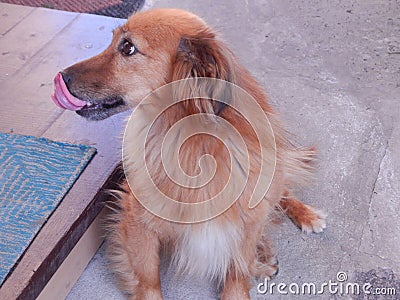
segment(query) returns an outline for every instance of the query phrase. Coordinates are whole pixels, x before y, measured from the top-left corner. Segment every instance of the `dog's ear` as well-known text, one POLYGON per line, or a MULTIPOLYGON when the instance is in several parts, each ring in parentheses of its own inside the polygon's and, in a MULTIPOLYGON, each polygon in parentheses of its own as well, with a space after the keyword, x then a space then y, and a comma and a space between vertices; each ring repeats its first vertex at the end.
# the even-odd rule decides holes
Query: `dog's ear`
MULTIPOLYGON (((201 77, 214 78, 230 82, 235 83, 234 77, 235 73, 235 58, 228 48, 215 38, 215 34, 207 31, 202 33, 195 37, 182 37, 178 47, 175 60, 172 71, 172 81, 189 78, 201 77)), ((215 101, 207 103, 201 103, 197 102, 195 106, 197 107, 197 112, 213 113, 219 115, 227 104, 215 101)))

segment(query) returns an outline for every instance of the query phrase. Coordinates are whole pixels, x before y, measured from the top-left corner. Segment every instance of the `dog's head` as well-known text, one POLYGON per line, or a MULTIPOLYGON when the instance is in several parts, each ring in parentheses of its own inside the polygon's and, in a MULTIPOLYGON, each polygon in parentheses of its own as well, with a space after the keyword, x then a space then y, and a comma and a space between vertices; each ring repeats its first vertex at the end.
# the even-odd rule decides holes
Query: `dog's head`
MULTIPOLYGON (((185 11, 173 9, 159 9, 136 14, 130 17, 126 24, 114 30, 113 37, 111 44, 104 52, 87 60, 78 63, 60 72, 55 79, 55 92, 53 96, 54 102, 59 106, 66 109, 75 110, 78 114, 91 120, 100 120, 133 107, 152 91, 169 82, 190 77, 208 77, 221 79, 233 82, 233 54, 217 40, 214 32, 198 17, 185 11)), ((217 103, 212 104, 215 113, 219 113, 225 106, 217 103)))

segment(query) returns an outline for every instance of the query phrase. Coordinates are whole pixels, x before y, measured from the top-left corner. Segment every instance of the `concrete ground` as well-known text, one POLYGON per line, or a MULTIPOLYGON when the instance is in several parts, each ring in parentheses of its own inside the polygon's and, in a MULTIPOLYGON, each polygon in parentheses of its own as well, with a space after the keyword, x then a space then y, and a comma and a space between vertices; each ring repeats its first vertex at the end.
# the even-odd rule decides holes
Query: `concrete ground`
MULTIPOLYGON (((280 263, 280 273, 270 282, 292 284, 314 283, 319 285, 330 280, 339 283, 338 272, 345 272, 348 278, 344 283, 372 283, 371 293, 377 288, 392 287, 397 289, 397 296, 387 297, 381 299, 400 299, 400 59, 400 2, 387 0, 337 1, 304 0, 232 1, 192 1, 160 0, 153 3, 153 7, 175 7, 187 9, 199 15, 220 32, 242 62, 267 90, 271 100, 299 144, 306 145, 316 144, 319 151, 319 170, 314 185, 299 192, 305 202, 325 210, 328 214, 328 227, 324 234, 304 236, 287 220, 275 232, 274 239, 280 263)), ((100 249, 71 292, 67 299, 124 299, 116 287, 113 275, 107 271, 105 257, 100 249)), ((164 267, 162 277, 165 299, 216 299, 214 288, 195 279, 171 280, 172 271, 164 267)), ((252 299, 291 299, 293 295, 282 295, 276 291, 262 296, 255 287, 252 291, 252 299)), ((348 295, 344 299, 378 299, 378 296, 348 295)), ((325 290, 320 299, 330 299, 340 297, 325 290)), ((298 298, 310 299, 304 295, 298 298)))

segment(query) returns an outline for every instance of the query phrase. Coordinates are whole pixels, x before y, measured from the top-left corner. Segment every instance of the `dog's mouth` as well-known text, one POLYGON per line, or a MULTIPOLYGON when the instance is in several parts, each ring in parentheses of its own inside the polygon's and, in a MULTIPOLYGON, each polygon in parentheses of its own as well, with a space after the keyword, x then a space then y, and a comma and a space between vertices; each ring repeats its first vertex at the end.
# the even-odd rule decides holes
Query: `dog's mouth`
POLYGON ((93 99, 83 100, 78 98, 71 94, 64 81, 61 73, 58 73, 54 79, 55 90, 53 95, 51 96, 54 102, 58 107, 69 110, 76 111, 77 114, 91 120, 101 120, 109 117, 115 114, 123 111, 127 109, 127 105, 121 96, 111 96, 101 99, 93 99))
POLYGON ((111 97, 93 102, 87 102, 87 104, 80 109, 75 111, 77 114, 91 120, 100 120, 105 119, 115 114, 126 110, 126 105, 123 99, 119 96, 114 96, 116 97, 111 97))

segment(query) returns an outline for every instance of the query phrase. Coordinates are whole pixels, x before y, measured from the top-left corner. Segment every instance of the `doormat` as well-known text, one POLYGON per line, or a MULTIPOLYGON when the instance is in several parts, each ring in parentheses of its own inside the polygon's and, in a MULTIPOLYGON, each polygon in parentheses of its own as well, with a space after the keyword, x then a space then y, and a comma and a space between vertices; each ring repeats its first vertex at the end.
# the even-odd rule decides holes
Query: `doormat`
POLYGON ((43 0, 1 0, 0 2, 29 6, 46 8, 76 12, 89 13, 125 19, 133 13, 139 10, 143 7, 145 0, 89 0, 85 1, 77 0, 59 0, 55 1, 43 0))
POLYGON ((47 220, 80 175, 97 151, 92 147, 52 141, 48 139, 21 135, 0 133, 0 287, 6 278, 47 220))

